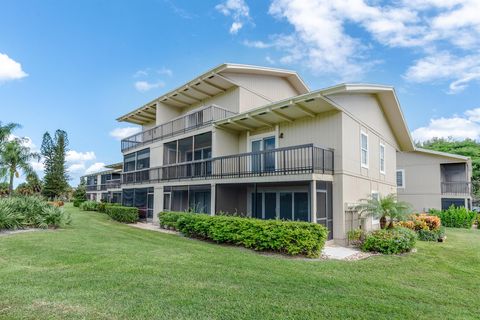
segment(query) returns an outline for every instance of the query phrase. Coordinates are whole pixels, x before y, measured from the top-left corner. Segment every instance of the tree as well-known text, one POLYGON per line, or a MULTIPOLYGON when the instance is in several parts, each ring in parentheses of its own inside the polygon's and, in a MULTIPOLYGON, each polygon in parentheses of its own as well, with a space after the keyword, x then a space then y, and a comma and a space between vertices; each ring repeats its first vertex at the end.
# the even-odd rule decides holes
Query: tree
POLYGON ((42 188, 40 179, 39 179, 37 174, 35 172, 29 173, 26 178, 26 182, 20 184, 16 187, 15 192, 16 194, 25 195, 32 195, 41 193, 42 188))
POLYGON ((87 197, 85 180, 82 178, 80 183, 73 193, 73 201, 75 206, 77 206, 81 203, 87 200, 87 197))
POLYGON ((66 193, 69 187, 68 183, 69 177, 66 168, 66 155, 68 144, 68 137, 66 132, 62 130, 57 130, 53 139, 48 132, 44 133, 41 149, 42 156, 44 157, 44 164, 45 168, 44 173, 43 188, 42 193, 47 197, 51 199, 58 197, 66 193))
POLYGON ((475 198, 480 198, 480 143, 474 140, 470 139, 466 139, 462 141, 455 141, 451 139, 435 138, 421 143, 417 143, 417 146, 427 149, 443 152, 451 153, 470 157, 472 161, 472 187, 475 198))
POLYGON ((386 226, 387 222, 387 216, 389 219, 389 223, 388 227, 393 228, 393 224, 395 220, 402 220, 410 211, 410 205, 405 202, 401 202, 397 201, 395 194, 391 194, 384 197, 379 196, 378 199, 372 196, 367 199, 362 199, 362 203, 356 207, 359 214, 364 217, 368 216, 372 216, 376 218, 380 218, 380 226, 383 230, 386 226))
POLYGON ((27 175, 31 174, 34 172, 30 162, 34 160, 40 161, 40 155, 35 152, 31 152, 30 148, 24 145, 25 139, 16 138, 5 143, 0 154, 0 168, 1 176, 9 175, 9 194, 13 195, 13 186, 14 178, 20 176, 20 171, 27 175))
POLYGON ((6 125, 2 125, 2 122, 0 122, 0 149, 8 139, 14 130, 20 127, 21 126, 15 123, 7 123, 6 125))

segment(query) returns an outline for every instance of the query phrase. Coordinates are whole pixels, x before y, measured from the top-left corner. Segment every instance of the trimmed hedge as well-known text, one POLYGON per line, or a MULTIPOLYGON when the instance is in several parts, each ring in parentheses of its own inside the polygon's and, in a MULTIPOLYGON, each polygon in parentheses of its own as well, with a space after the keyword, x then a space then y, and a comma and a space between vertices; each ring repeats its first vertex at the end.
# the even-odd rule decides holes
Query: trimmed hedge
POLYGON ((114 220, 124 223, 135 223, 137 222, 139 218, 138 213, 138 208, 134 207, 114 206, 106 206, 105 211, 105 213, 109 216, 114 220))
POLYGON ((73 206, 76 207, 80 207, 81 204, 87 200, 74 199, 73 202, 73 206))
POLYGON ((104 202, 100 202, 98 205, 98 211, 104 213, 106 213, 106 207, 111 206, 121 206, 121 204, 117 203, 110 203, 104 202))
POLYGON ((469 229, 473 227, 472 226, 476 218, 476 213, 468 210, 464 207, 456 207, 452 205, 449 209, 443 211, 431 209, 429 212, 432 215, 438 216, 441 220, 442 225, 446 227, 465 228, 469 229))
POLYGON ((84 211, 98 211, 98 209, 99 203, 95 201, 85 201, 80 204, 80 209, 84 211))
POLYGON ((392 229, 385 229, 377 230, 367 234, 364 242, 362 246, 362 250, 386 254, 397 254, 411 251, 414 247, 416 242, 417 236, 415 232, 409 229, 401 227, 397 227, 392 229))
POLYGON ((242 246, 259 251, 273 251, 291 255, 304 255, 308 257, 317 257, 319 256, 327 238, 328 231, 323 225, 305 222, 274 220, 264 220, 249 218, 226 216, 211 216, 204 214, 199 214, 175 212, 160 212, 159 217, 161 226, 171 228, 177 230, 190 237, 212 240, 218 243, 225 243, 242 246))

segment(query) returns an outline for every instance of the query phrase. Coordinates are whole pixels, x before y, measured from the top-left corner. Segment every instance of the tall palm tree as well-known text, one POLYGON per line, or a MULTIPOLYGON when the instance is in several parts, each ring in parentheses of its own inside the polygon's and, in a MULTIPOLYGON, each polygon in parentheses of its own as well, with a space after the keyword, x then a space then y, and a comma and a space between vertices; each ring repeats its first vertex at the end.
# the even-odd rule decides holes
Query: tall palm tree
POLYGON ((0 147, 7 141, 9 136, 12 134, 13 130, 14 130, 20 127, 21 126, 15 123, 7 123, 6 125, 2 125, 2 122, 0 122, 0 147))
POLYGON ((33 160, 40 161, 40 154, 35 152, 31 152, 30 148, 24 145, 25 139, 15 138, 14 139, 6 142, 0 152, 0 176, 9 176, 9 194, 12 195, 13 191, 13 187, 14 177, 20 177, 20 171, 27 175, 31 175, 34 171, 30 163, 33 160))
POLYGON ((387 224, 387 216, 389 219, 389 223, 388 227, 393 229, 393 224, 395 220, 400 220, 404 218, 411 210, 410 204, 405 202, 397 201, 395 194, 391 194, 384 197, 379 196, 378 199, 372 196, 367 199, 363 199, 361 204, 356 207, 358 213, 362 216, 372 216, 375 218, 380 218, 380 226, 383 230, 387 224))

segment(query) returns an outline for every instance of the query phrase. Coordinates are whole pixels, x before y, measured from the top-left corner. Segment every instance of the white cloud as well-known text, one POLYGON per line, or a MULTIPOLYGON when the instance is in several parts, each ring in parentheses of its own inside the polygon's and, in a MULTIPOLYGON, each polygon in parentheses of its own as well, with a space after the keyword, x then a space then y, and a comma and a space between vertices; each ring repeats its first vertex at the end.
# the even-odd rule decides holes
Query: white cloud
POLYGON ((0 82, 19 79, 23 78, 28 76, 28 74, 23 71, 22 68, 21 64, 12 59, 7 55, 2 53, 0 53, 0 82))
POLYGON ((68 150, 66 154, 66 161, 72 163, 77 163, 94 160, 96 157, 94 152, 92 151, 82 152, 78 152, 74 150, 68 150))
POLYGON ((31 161, 30 164, 34 170, 35 171, 41 173, 43 173, 44 169, 43 159, 42 158, 39 162, 35 161, 31 161))
POLYGON ((450 138, 454 140, 462 140, 467 138, 472 139, 479 140, 480 136, 480 108, 468 110, 462 116, 456 115, 448 118, 446 117, 431 119, 427 126, 418 128, 413 131, 412 134, 413 140, 421 142, 434 138, 450 138))
POLYGON ((141 128, 139 127, 125 127, 121 128, 116 128, 109 133, 110 135, 111 136, 117 140, 121 140, 125 138, 133 135, 141 131, 141 128))
POLYGON ((85 174, 87 174, 94 173, 99 171, 107 169, 105 167, 105 163, 100 162, 96 162, 90 166, 85 170, 85 174))
POLYGON ((170 69, 163 67, 157 70, 158 75, 159 74, 164 75, 171 76, 173 75, 173 71, 170 69))
POLYGON ((81 171, 85 170, 85 164, 83 163, 74 163, 76 164, 71 164, 67 169, 69 173, 74 173, 83 172, 81 171))
POLYGON ((480 79, 480 54, 476 55, 469 55, 462 57, 458 57, 444 51, 445 52, 436 53, 416 61, 415 64, 408 69, 405 75, 406 79, 413 82, 426 82, 438 80, 446 80, 450 79, 455 80, 449 84, 450 93, 456 93, 464 90, 470 81, 480 79))
POLYGON ((164 87, 165 84, 162 82, 161 81, 152 83, 147 81, 136 81, 134 84, 134 86, 137 90, 141 92, 145 92, 155 88, 160 88, 164 87))
POLYGON ((414 48, 413 53, 419 55, 418 60, 406 71, 405 80, 414 82, 438 80, 450 82, 450 93, 459 92, 471 82, 480 78, 479 66, 480 32, 480 0, 401 0, 392 2, 359 0, 334 1, 326 0, 272 0, 268 13, 280 21, 284 21, 292 26, 292 32, 285 34, 272 34, 268 36, 269 41, 255 40, 244 40, 244 45, 255 48, 275 50, 282 56, 275 61, 281 64, 299 64, 317 74, 332 74, 348 81, 357 80, 379 61, 372 61, 370 54, 377 45, 393 48, 414 48), (359 29, 366 32, 367 36, 358 37, 359 29), (448 62, 453 62, 453 67, 448 62))
POLYGON ((229 30, 230 34, 237 34, 240 29, 244 26, 244 23, 251 20, 248 6, 244 0, 228 0, 219 4, 215 7, 219 12, 226 16, 232 16, 233 21, 229 30))

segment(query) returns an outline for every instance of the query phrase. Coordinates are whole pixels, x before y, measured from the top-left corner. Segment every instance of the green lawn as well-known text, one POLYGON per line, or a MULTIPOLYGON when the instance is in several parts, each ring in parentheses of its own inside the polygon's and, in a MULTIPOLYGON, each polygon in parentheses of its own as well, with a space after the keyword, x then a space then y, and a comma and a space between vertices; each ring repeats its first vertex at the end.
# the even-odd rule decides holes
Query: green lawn
POLYGON ((479 317, 480 259, 480 231, 448 229, 446 244, 419 242, 417 253, 403 256, 381 256, 355 262, 327 261, 309 261, 261 255, 244 249, 217 245, 161 233, 137 229, 111 221, 101 213, 83 212, 68 206, 73 216, 73 225, 65 230, 25 233, 0 237, 0 318, 5 319, 254 319, 319 319, 323 318, 404 319, 471 319, 479 317))

